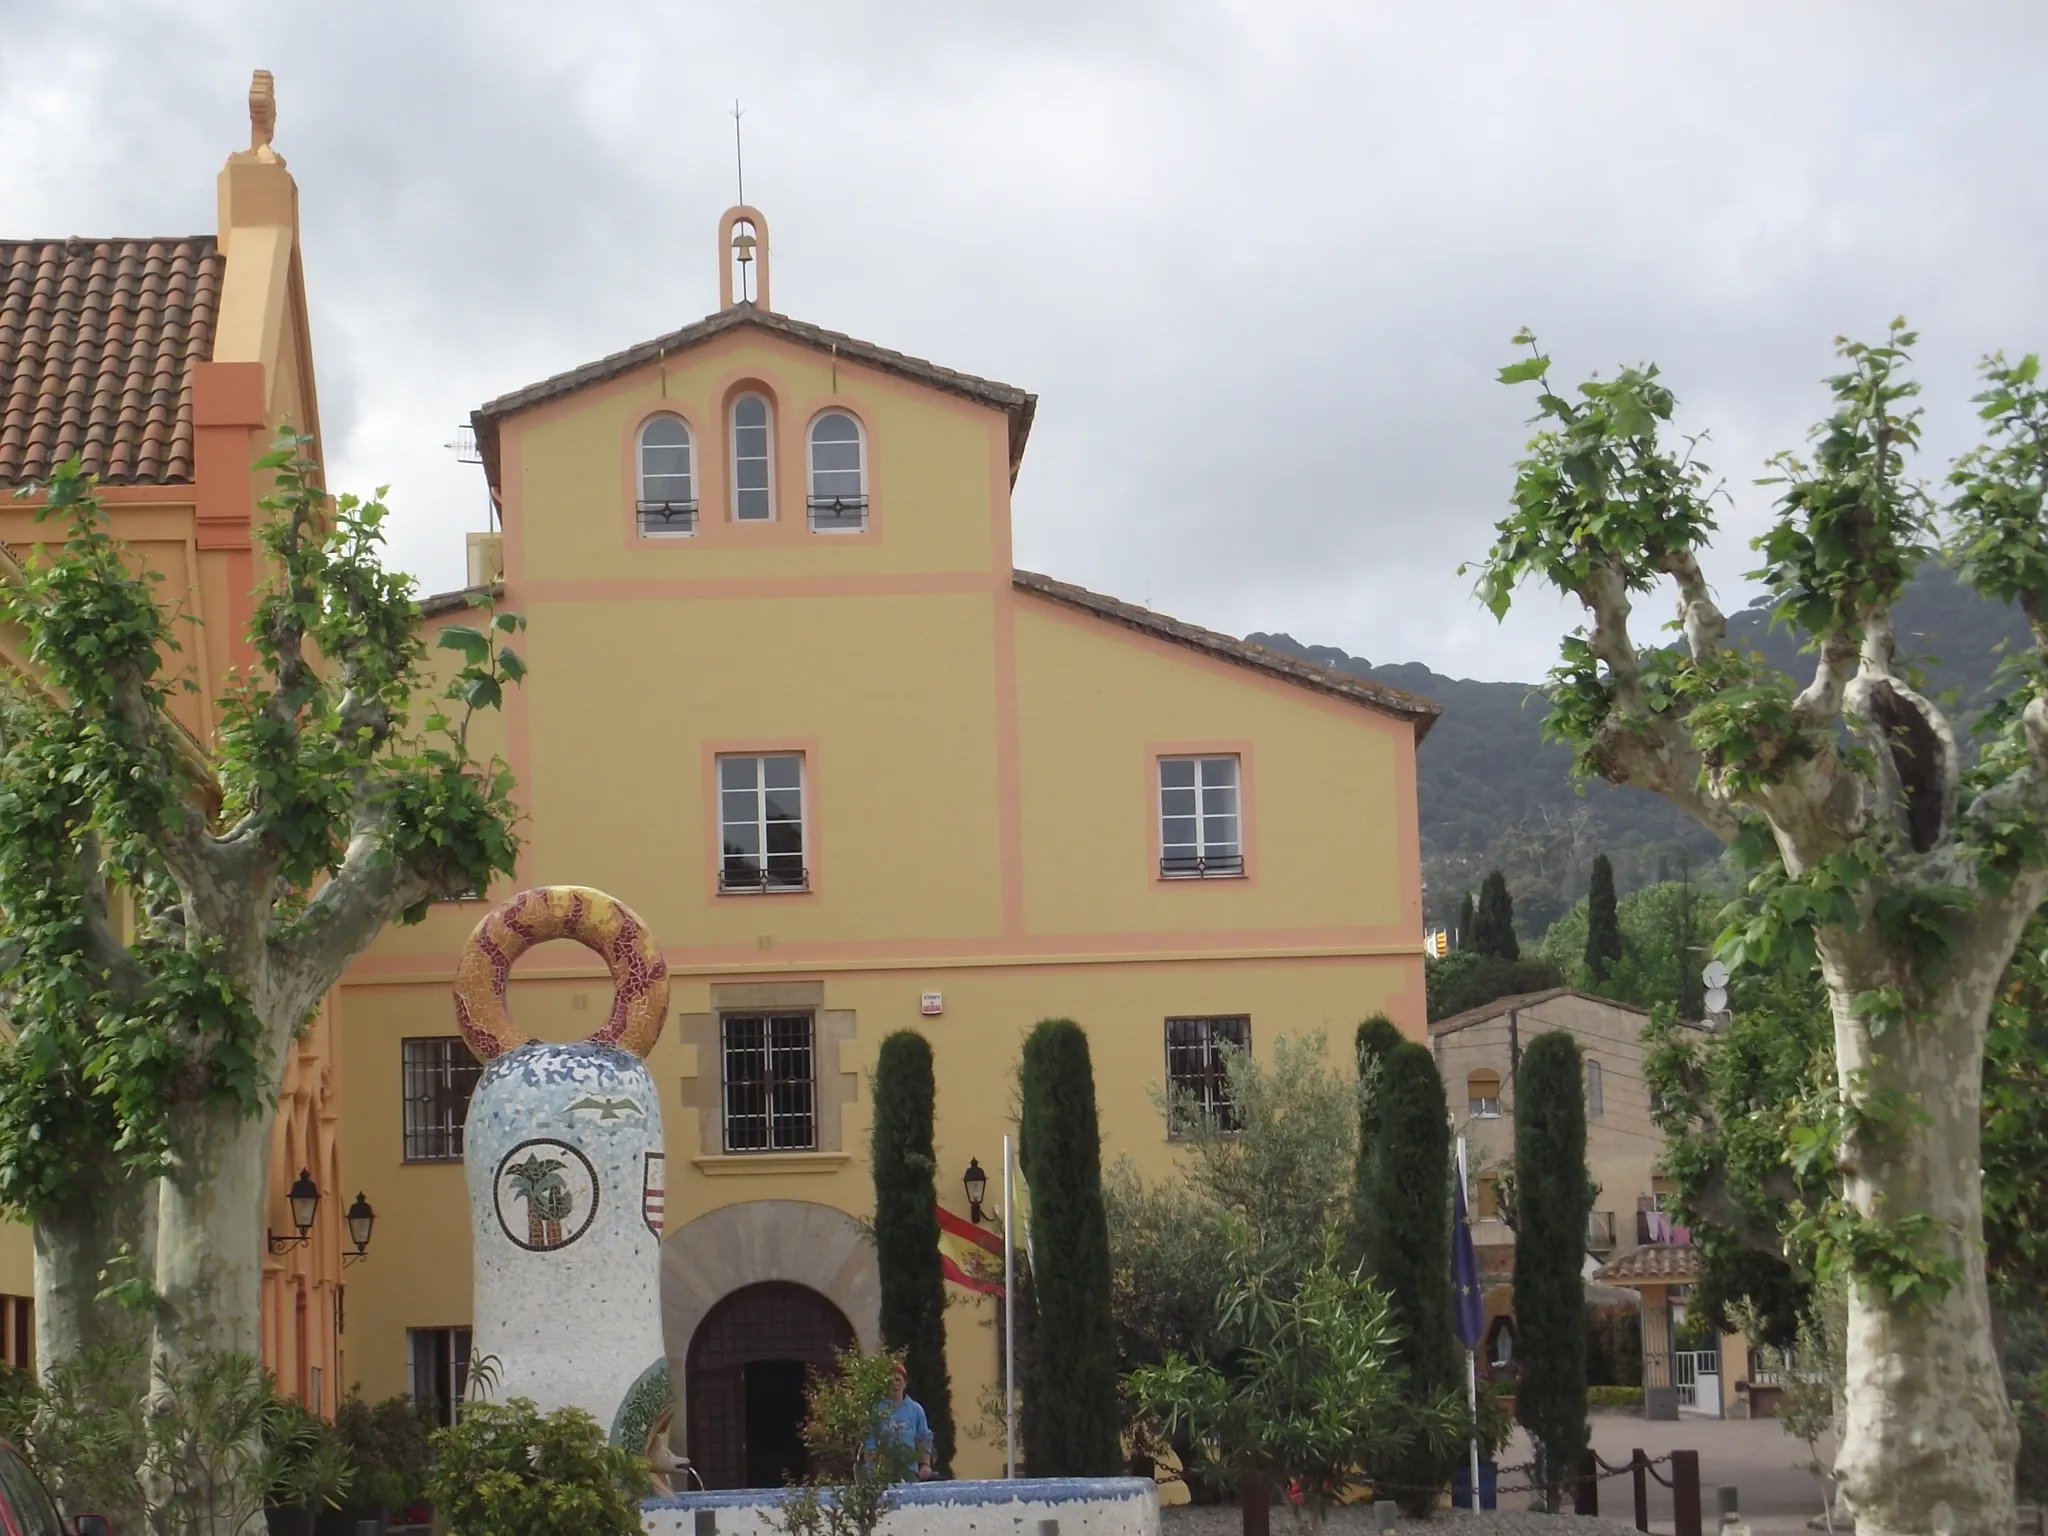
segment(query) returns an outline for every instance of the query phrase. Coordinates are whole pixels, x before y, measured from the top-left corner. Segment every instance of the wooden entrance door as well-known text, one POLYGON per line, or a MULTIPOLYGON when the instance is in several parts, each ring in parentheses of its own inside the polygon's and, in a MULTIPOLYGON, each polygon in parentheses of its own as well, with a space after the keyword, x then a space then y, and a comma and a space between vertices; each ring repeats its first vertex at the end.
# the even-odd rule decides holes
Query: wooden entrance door
POLYGON ((688 1421, 687 1453, 707 1488, 774 1487, 805 1470, 799 1437, 802 1409, 799 1372, 831 1369, 839 1352, 855 1344, 854 1330, 837 1308, 821 1294, 794 1283, 770 1282, 734 1290, 707 1313, 691 1341, 686 1361, 688 1421))

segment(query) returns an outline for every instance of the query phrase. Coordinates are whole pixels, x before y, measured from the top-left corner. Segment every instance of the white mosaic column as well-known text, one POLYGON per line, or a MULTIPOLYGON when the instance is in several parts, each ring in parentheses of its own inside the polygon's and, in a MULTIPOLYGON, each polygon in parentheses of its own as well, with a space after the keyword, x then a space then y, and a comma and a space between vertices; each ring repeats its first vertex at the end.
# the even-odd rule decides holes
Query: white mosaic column
POLYGON ((478 925, 458 969, 455 1010, 465 1038, 487 1066, 473 1094, 466 1122, 465 1159, 474 1245, 473 1348, 494 1365, 496 1401, 528 1396, 544 1411, 579 1406, 637 1451, 644 1428, 627 1406, 646 1376, 664 1358, 658 1292, 665 1185, 664 1141, 656 1086, 641 1058, 658 1037, 666 1012, 666 969, 646 927, 622 904, 584 887, 551 887, 521 893, 478 925), (611 1018, 590 1040, 569 1044, 532 1042, 513 1026, 503 1004, 511 965, 527 947, 550 938, 573 938, 606 956, 617 989, 611 1018))

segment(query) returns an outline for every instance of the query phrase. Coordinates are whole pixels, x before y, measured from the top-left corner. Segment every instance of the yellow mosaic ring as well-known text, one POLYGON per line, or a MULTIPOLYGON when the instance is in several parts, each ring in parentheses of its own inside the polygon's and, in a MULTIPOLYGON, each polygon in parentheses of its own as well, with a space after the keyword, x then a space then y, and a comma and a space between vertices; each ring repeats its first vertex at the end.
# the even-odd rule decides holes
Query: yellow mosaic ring
POLYGON ((611 1012, 603 1026, 587 1038, 587 1043, 611 1045, 644 1059, 658 1040, 667 1013, 668 977, 665 962, 649 928, 628 906, 601 892, 580 886, 549 886, 522 891, 484 917, 468 940, 455 972, 454 999, 458 1028, 478 1060, 486 1062, 533 1040, 509 1017, 506 989, 513 964, 532 945, 558 938, 572 939, 604 957, 616 991, 611 1012))

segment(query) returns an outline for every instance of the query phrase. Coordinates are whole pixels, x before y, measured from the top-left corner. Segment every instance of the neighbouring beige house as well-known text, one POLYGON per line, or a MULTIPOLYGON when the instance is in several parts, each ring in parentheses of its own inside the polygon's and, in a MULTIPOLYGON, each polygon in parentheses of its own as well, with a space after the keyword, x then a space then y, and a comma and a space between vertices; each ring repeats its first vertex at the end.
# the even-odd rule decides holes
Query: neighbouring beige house
POLYGON ((1512 1369, 1515 1341, 1512 1296, 1514 1233, 1502 1218, 1500 1184, 1513 1165, 1514 1081, 1523 1048, 1538 1035, 1561 1029, 1574 1035, 1584 1060, 1588 1171, 1598 1189, 1585 1238, 1590 1301, 1632 1307, 1640 1312, 1646 1409, 1654 1416, 1674 1415, 1680 1408, 1713 1416, 1734 1416, 1749 1411, 1749 1349, 1739 1334, 1723 1337, 1716 1348, 1675 1349, 1689 1287, 1700 1275, 1700 1260, 1687 1232, 1664 1213, 1669 1184, 1657 1171, 1664 1150, 1643 1073, 1645 1009, 1566 988, 1505 997, 1429 1025, 1430 1044, 1461 1134, 1467 1139, 1472 1231, 1485 1289, 1484 1363, 1498 1372, 1512 1369))

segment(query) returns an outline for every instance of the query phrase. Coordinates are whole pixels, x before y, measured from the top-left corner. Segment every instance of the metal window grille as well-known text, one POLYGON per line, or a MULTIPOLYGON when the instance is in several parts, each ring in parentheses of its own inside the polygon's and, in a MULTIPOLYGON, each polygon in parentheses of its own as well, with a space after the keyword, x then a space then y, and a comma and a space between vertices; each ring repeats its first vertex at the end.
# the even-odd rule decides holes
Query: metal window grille
POLYGON ((472 1352, 472 1330, 469 1326, 407 1329, 408 1364, 414 1405, 430 1412, 436 1424, 445 1427, 454 1423, 465 1393, 472 1352))
POLYGON ((1604 1114, 1604 1075, 1602 1064, 1596 1059, 1588 1058, 1584 1063, 1585 1083, 1585 1112, 1588 1118, 1601 1118, 1604 1114))
POLYGON ((757 756, 729 756, 718 759, 721 838, 720 890, 727 892, 802 891, 808 889, 808 872, 805 865, 802 774, 803 758, 797 753, 757 756))
POLYGON ((1182 1135, 1192 1128, 1192 1118, 1198 1116, 1218 1129, 1231 1133, 1243 1128, 1238 1109, 1230 1094, 1227 1073, 1228 1048, 1249 1049, 1249 1018, 1238 1016, 1177 1018, 1166 1020, 1167 1071, 1173 1135, 1182 1135))
POLYGON ((865 527, 868 501, 865 481, 864 444, 859 423, 845 411, 828 411, 814 420, 809 433, 810 480, 807 502, 812 531, 858 530, 865 527))
POLYGON ((693 534, 696 530, 697 501, 694 490, 692 443, 688 427, 678 416, 660 415, 650 419, 640 428, 637 513, 642 536, 660 537, 693 534))
POLYGON ((470 1100, 482 1068, 460 1036, 404 1039, 402 1045, 403 1153, 405 1162, 461 1161, 464 1151, 464 1128, 470 1100))
POLYGON ((24 1296, 0 1295, 0 1358, 6 1365, 24 1370, 33 1367, 33 1298, 24 1296))
POLYGON ((1161 876, 1187 878, 1240 876, 1245 872, 1240 830, 1240 761, 1235 755, 1197 758, 1163 758, 1159 760, 1161 876))
POLYGON ((727 1015, 721 1020, 724 1105, 724 1145, 728 1152, 812 1150, 817 1146, 814 1023, 810 1013, 727 1015))

